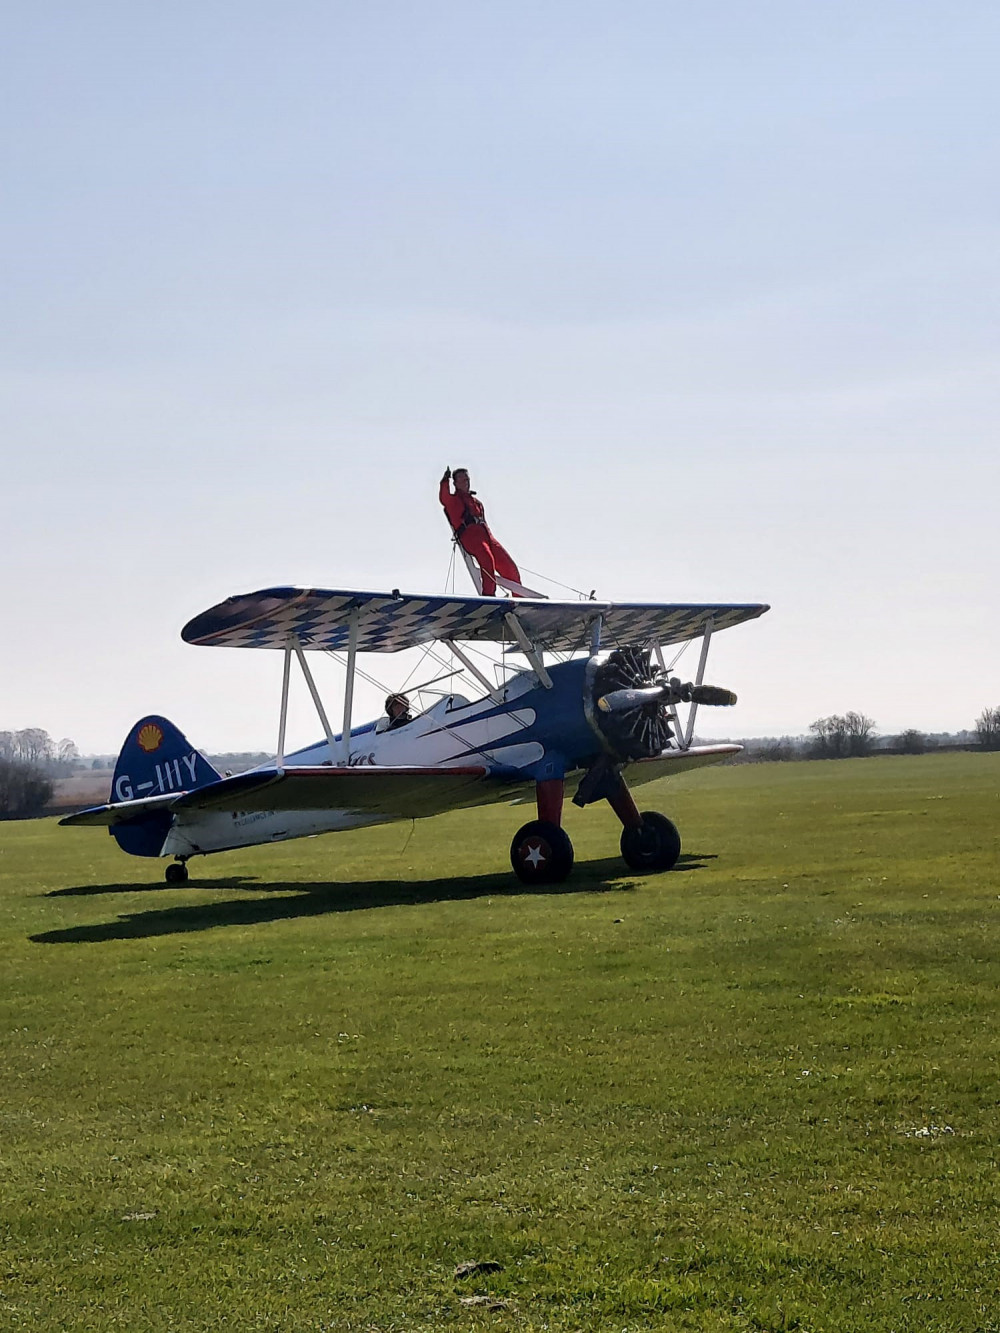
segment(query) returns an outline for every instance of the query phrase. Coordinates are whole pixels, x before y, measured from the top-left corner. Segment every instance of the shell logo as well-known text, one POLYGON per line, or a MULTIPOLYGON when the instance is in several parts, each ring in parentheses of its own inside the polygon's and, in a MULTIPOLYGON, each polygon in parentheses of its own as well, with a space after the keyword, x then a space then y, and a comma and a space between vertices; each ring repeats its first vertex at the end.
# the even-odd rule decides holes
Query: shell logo
POLYGON ((139 731, 136 739, 138 744, 143 751, 148 754, 158 749, 163 740, 163 731, 158 725, 151 723, 146 723, 139 731))

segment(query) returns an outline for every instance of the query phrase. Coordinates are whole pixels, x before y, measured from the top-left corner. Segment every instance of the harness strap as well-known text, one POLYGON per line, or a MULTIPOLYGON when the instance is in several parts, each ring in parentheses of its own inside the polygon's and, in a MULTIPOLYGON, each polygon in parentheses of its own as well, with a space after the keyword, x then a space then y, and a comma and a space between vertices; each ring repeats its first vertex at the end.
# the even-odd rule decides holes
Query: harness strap
POLYGON ((472 526, 479 525, 485 526, 485 520, 478 516, 466 516, 455 531, 455 536, 460 537, 466 529, 472 526))

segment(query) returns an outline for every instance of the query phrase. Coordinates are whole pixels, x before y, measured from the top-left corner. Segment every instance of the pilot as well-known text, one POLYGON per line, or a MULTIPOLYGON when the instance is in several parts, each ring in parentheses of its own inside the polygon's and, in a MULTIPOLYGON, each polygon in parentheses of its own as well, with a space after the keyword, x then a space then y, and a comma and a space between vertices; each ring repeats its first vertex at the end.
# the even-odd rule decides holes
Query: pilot
POLYGON ((379 732, 395 729, 406 725, 413 720, 407 695, 400 693, 393 693, 386 698, 385 705, 386 717, 380 720, 377 727, 379 732))
MULTIPOLYGON (((476 560, 482 574, 482 592, 484 596, 494 596, 496 592, 496 576, 520 586, 521 575, 513 559, 492 533, 486 522, 484 508, 471 488, 468 470, 460 467, 453 472, 447 468, 440 482, 439 498, 458 541, 466 552, 476 560), (449 486, 453 478, 454 492, 449 486)), ((523 595, 515 591, 514 596, 523 595)))

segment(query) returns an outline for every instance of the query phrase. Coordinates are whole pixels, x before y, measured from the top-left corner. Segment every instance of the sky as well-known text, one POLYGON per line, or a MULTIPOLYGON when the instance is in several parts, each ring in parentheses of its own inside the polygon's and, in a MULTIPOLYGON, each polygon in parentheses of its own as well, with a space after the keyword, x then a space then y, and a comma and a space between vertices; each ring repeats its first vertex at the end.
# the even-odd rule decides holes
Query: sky
MULTIPOLYGON (((1000 699, 1000 526, 996 518, 1000 463, 999 9, 993 3, 868 3, 470 2, 179 0, 169 6, 39 0, 7 6, 1 19, 0 442, 5 560, 0 637, 0 729, 38 726, 92 754, 114 751, 139 716, 162 712, 208 751, 274 749, 281 655, 184 646, 180 626, 227 595, 280 584, 443 592, 452 552, 436 489, 444 466, 468 466, 494 530, 524 569, 610 600, 770 602, 768 615, 714 639, 708 677, 740 694, 737 708, 698 723, 707 736, 801 735, 816 718, 854 708, 874 718, 880 732, 962 730, 1000 699)), ((291 743, 322 734, 303 687, 293 695, 291 743)), ((414 664, 384 657, 364 665, 395 687, 414 664)), ((321 658, 316 675, 335 712, 343 673, 321 658)), ((375 715, 382 692, 365 684, 355 716, 375 715)))

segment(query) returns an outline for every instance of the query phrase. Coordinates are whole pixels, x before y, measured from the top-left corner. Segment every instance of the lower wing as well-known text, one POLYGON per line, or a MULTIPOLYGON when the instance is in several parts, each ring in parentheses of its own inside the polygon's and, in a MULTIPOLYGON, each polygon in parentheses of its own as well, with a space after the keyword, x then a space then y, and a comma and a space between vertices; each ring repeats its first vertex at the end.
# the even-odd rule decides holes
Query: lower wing
POLYGON ((288 811, 334 809, 391 818, 418 818, 457 808, 500 800, 513 795, 510 784, 489 777, 489 769, 478 766, 431 768, 405 766, 297 767, 243 774, 178 797, 173 808, 179 811, 288 811))
POLYGON ((470 766, 430 768, 406 766, 302 767, 262 770, 241 774, 190 791, 95 807, 63 818, 62 825, 114 825, 161 811, 173 813, 204 811, 234 812, 332 810, 355 812, 390 819, 421 818, 453 809, 515 798, 519 784, 493 777, 485 766, 470 766))
POLYGON ((658 779, 723 761, 742 751, 743 747, 737 744, 719 744, 691 747, 685 750, 669 750, 651 758, 636 761, 627 767, 627 780, 630 788, 658 779))

